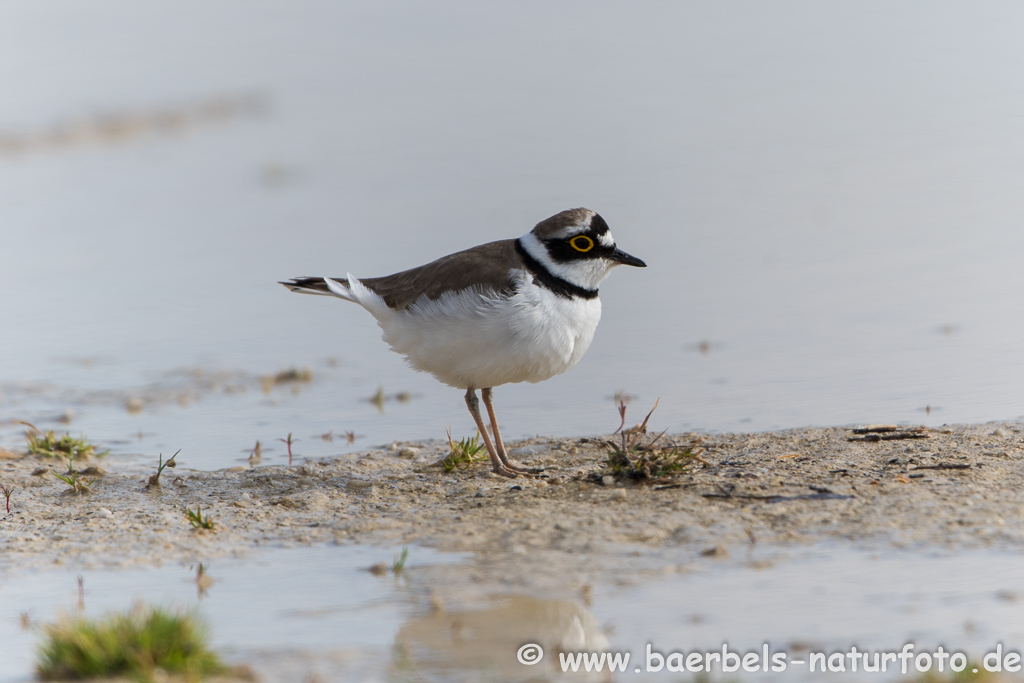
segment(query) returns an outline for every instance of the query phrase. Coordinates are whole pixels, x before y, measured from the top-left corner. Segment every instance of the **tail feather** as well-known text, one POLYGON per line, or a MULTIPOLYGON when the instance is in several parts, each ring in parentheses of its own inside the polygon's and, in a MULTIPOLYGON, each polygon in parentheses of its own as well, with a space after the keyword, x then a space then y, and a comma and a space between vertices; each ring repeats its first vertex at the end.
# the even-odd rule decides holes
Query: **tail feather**
MULTIPOLYGON (((328 284, 326 278, 320 277, 298 277, 285 281, 278 282, 293 292, 313 295, 334 296, 339 296, 328 284)), ((348 283, 347 278, 329 278, 339 285, 347 288, 348 283)))
POLYGON ((279 282, 294 292, 317 295, 332 296, 351 302, 357 303, 365 308, 379 320, 390 313, 389 308, 382 297, 373 290, 349 274, 343 278, 305 277, 279 282))

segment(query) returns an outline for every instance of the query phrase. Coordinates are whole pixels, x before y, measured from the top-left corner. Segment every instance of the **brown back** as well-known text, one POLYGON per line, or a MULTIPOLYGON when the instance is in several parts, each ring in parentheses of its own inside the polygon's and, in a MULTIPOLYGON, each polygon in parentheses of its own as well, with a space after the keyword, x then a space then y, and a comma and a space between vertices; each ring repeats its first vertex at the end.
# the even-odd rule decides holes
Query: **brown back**
MULTIPOLYGON (((400 310, 409 306, 421 296, 425 295, 432 300, 439 298, 445 291, 458 291, 474 287, 494 293, 510 293, 515 290, 508 271, 513 268, 524 268, 523 262, 515 248, 515 239, 509 239, 488 243, 449 255, 422 266, 384 277, 360 279, 364 285, 382 297, 389 307, 400 310)), ((334 278, 342 282, 346 278, 334 278)))

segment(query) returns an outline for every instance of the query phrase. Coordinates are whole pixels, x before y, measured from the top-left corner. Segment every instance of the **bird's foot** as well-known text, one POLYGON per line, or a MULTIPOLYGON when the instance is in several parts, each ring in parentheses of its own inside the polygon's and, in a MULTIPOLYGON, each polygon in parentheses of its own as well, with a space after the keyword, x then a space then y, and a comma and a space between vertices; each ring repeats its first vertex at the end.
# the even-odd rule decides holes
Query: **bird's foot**
POLYGON ((512 478, 517 478, 518 476, 517 471, 500 464, 495 464, 492 471, 497 474, 505 477, 512 478))
POLYGON ((544 468, 528 467, 509 460, 505 464, 510 471, 526 475, 538 475, 544 472, 544 468))

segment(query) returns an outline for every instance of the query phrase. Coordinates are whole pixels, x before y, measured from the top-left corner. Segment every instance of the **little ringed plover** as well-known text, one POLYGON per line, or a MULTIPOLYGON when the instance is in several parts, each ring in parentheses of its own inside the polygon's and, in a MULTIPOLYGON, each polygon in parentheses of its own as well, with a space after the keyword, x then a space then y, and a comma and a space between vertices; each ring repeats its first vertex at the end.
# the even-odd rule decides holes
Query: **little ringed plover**
POLYGON ((361 305, 374 316, 383 331, 383 340, 415 369, 428 372, 445 384, 466 390, 465 401, 486 446, 496 473, 511 477, 521 472, 535 472, 510 461, 502 440, 492 402, 492 388, 509 382, 540 382, 570 369, 581 359, 591 342, 602 312, 597 288, 613 267, 622 264, 644 268, 645 262, 617 248, 606 221, 593 210, 580 208, 563 211, 541 222, 523 237, 488 243, 449 255, 425 265, 385 277, 358 280, 350 274, 343 278, 301 277, 280 283, 294 292, 333 296, 361 305), (493 442, 480 414, 476 390, 480 389, 493 432, 493 442))

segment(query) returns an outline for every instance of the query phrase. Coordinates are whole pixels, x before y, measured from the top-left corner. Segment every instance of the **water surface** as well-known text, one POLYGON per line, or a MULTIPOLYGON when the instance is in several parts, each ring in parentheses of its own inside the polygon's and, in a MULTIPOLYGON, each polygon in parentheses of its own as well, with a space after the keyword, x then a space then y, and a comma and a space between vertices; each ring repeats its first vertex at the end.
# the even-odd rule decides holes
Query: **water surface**
MULTIPOLYGON (((960 554, 857 550, 831 544, 805 549, 755 548, 726 559, 692 558, 692 553, 668 549, 654 553, 667 570, 651 577, 649 557, 639 561, 637 574, 596 581, 587 589, 531 596, 486 581, 463 555, 446 555, 413 546, 401 574, 371 575, 367 567, 399 557, 400 548, 334 546, 282 549, 244 559, 215 559, 203 565, 210 583, 200 592, 195 581, 197 564, 145 570, 58 570, 4 579, 0 586, 0 634, 6 658, 0 681, 28 681, 40 626, 60 613, 79 611, 78 577, 82 579, 85 615, 128 609, 135 602, 196 609, 212 629, 212 644, 233 664, 247 663, 267 680, 376 681, 561 681, 557 650, 631 653, 628 671, 607 679, 608 672, 576 680, 680 680, 681 674, 641 672, 648 643, 659 653, 720 651, 759 652, 764 644, 796 661, 812 652, 899 652, 908 641, 920 652, 962 652, 976 662, 1001 643, 1005 651, 1024 648, 1022 559, 1020 554, 977 550, 960 554), (517 662, 516 653, 524 643, 539 643, 547 653, 538 664, 527 667, 517 662)), ((806 666, 792 665, 783 673, 735 674, 746 680, 812 680, 806 666)), ((871 676, 893 681, 892 674, 871 676)))
MULTIPOLYGON (((527 2, 502 7, 463 2, 149 3, 105 0, 91 4, 7 2, 0 11, 0 202, 0 409, 3 417, 42 423, 72 411, 71 431, 99 439, 123 457, 182 451, 182 461, 199 468, 231 467, 260 439, 278 461, 286 456, 277 439, 294 433, 303 456, 318 457, 399 439, 441 438, 449 424, 458 436, 473 430, 460 393, 408 369, 382 344, 371 316, 345 302, 292 295, 275 282, 298 274, 381 276, 481 242, 517 236, 558 210, 583 204, 603 213, 622 248, 647 260, 648 269, 618 269, 603 286, 604 317, 593 346, 577 369, 542 384, 500 387, 495 396, 506 435, 606 433, 619 424, 610 397, 620 389, 637 396, 637 414, 662 398, 654 425, 668 429, 751 430, 864 422, 949 422, 1013 419, 1022 414, 1024 326, 1020 317, 1024 94, 1018 86, 1024 54, 1017 32, 1024 10, 1015 4, 746 2, 706 3, 527 2), (293 367, 312 369, 313 382, 263 394, 257 377, 293 367), (198 388, 183 379, 196 371, 247 378, 229 394, 222 386, 198 388), (378 392, 412 396, 377 408, 366 399, 378 392), (328 432, 357 434, 356 442, 319 440, 328 432), (141 396, 143 408, 132 414, 124 405, 141 396)), ((0 446, 21 446, 21 426, 0 428, 0 446)))

